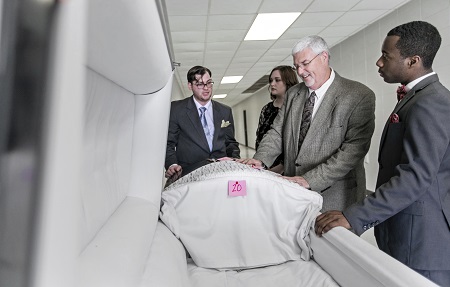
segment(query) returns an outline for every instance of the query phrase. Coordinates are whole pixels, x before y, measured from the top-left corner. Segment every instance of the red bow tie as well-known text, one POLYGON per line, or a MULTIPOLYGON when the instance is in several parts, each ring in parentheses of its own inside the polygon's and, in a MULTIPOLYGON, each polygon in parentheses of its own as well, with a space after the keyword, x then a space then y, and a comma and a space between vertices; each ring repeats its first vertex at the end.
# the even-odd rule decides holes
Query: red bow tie
POLYGON ((397 88, 397 97, 398 101, 402 100, 406 94, 407 92, 405 86, 406 85, 402 85, 397 88))

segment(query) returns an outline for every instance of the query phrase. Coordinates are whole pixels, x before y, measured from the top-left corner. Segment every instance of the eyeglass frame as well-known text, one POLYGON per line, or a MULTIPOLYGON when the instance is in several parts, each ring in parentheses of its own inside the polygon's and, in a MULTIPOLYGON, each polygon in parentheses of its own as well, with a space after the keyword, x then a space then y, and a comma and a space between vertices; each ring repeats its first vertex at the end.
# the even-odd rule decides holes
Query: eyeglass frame
POLYGON ((191 83, 191 84, 196 86, 199 89, 204 89, 205 85, 208 88, 212 88, 214 84, 214 81, 209 81, 206 83, 202 83, 204 82, 198 83, 200 82, 195 83, 191 83))
POLYGON ((315 59, 321 54, 323 53, 323 51, 319 53, 314 57, 312 59, 305 63, 304 61, 298 65, 294 64, 292 67, 293 70, 298 71, 299 67, 300 68, 303 70, 315 59))

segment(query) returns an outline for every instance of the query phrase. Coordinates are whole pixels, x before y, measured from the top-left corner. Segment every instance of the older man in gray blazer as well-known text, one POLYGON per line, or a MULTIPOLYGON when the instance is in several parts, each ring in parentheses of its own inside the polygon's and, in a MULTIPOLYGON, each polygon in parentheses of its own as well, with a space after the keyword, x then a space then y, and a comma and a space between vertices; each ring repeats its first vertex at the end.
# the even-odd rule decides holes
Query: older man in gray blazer
POLYGON ((362 202, 350 207, 343 212, 335 211, 326 212, 318 217, 316 223, 316 232, 320 235, 336 226, 352 227, 358 235, 375 225, 375 235, 379 248, 441 286, 450 286, 450 128, 450 91, 441 84, 437 75, 432 71, 432 62, 440 46, 441 38, 436 28, 427 22, 415 21, 398 26, 390 31, 384 41, 382 48, 382 55, 376 63, 385 82, 392 83, 400 83, 406 87, 399 90, 399 100, 385 126, 381 139, 379 155, 379 170, 376 191, 362 202))
POLYGON ((324 197, 323 210, 337 209, 342 210, 364 197, 366 189, 364 162, 364 157, 368 151, 374 129, 375 94, 363 84, 342 77, 329 66, 330 54, 326 43, 320 36, 309 36, 300 40, 294 47, 292 52, 295 69, 303 82, 291 88, 287 92, 285 103, 280 110, 271 128, 260 143, 258 150, 252 159, 241 160, 241 162, 258 166, 270 166, 280 153, 284 150, 284 174, 287 179, 318 192, 324 197))

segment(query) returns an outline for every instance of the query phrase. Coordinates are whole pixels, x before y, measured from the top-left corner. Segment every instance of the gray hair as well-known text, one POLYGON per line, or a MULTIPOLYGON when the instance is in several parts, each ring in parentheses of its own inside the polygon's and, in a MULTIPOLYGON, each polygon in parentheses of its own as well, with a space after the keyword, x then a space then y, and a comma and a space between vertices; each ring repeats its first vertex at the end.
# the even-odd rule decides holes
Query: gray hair
POLYGON ((307 36, 299 40, 294 46, 292 50, 292 54, 293 56, 299 52, 303 51, 304 49, 309 48, 315 53, 318 54, 325 51, 330 57, 330 54, 328 46, 324 39, 322 37, 314 35, 315 36, 307 36))

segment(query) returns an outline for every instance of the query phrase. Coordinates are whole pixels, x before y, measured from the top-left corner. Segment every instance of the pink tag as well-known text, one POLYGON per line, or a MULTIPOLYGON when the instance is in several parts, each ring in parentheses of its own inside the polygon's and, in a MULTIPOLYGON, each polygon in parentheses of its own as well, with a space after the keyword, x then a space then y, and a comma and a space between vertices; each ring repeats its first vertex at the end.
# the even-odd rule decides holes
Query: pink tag
POLYGON ((246 188, 246 181, 244 180, 238 180, 236 181, 228 181, 228 196, 233 196, 231 197, 238 196, 245 196, 247 195, 246 188))

